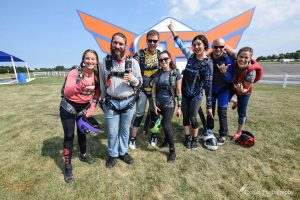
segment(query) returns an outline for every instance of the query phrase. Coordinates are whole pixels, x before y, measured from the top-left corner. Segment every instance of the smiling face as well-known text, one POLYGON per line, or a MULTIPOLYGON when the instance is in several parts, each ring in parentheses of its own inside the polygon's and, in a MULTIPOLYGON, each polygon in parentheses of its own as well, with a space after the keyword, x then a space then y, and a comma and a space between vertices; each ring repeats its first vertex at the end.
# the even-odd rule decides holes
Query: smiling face
POLYGON ((111 53, 112 57, 118 60, 120 60, 124 57, 125 53, 126 44, 126 40, 122 37, 118 35, 115 35, 112 40, 111 45, 111 53))
POLYGON ((224 39, 219 38, 219 39, 214 40, 213 43, 213 54, 214 58, 218 58, 222 56, 225 45, 225 43, 224 39))
POLYGON ((250 51, 240 51, 237 56, 237 62, 238 66, 240 69, 244 69, 249 66, 250 62, 251 62, 252 54, 250 51))
POLYGON ((146 40, 148 49, 150 53, 154 53, 156 50, 158 46, 159 42, 159 36, 157 35, 151 34, 153 35, 149 35, 146 40))
POLYGON ((170 64, 171 60, 168 54, 166 53, 161 53, 159 57, 159 63, 161 68, 165 71, 171 70, 170 69, 170 64))
POLYGON ((196 56, 203 54, 205 50, 204 47, 205 49, 203 42, 200 40, 199 39, 195 40, 192 44, 193 48, 193 52, 197 55, 196 56))
POLYGON ((95 68, 98 62, 97 55, 91 51, 89 51, 85 53, 83 60, 84 65, 86 68, 91 70, 95 68))

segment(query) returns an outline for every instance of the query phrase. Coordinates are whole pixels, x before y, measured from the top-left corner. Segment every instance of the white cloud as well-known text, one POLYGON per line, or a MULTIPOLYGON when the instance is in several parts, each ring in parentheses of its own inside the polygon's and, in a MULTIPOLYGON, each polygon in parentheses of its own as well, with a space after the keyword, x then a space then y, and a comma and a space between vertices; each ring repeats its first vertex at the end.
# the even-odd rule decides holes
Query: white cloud
POLYGON ((188 14, 188 16, 192 16, 199 12, 200 8, 201 8, 200 1, 196 0, 170 0, 170 3, 172 7, 169 13, 169 15, 174 17, 178 19, 180 19, 185 18, 188 14))
POLYGON ((203 20, 207 20, 217 22, 222 22, 226 19, 229 19, 251 8, 256 7, 254 15, 253 22, 256 28, 268 28, 279 23, 288 23, 291 21, 296 21, 300 24, 300 0, 242 0, 244 1, 236 0, 227 1, 223 0, 169 0, 171 7, 169 15, 177 19, 184 20, 192 18, 202 18, 203 20))
POLYGON ((216 26, 250 9, 255 7, 255 11, 249 28, 242 37, 237 48, 238 49, 244 46, 252 46, 255 50, 255 57, 262 55, 269 55, 290 52, 300 49, 300 42, 299 38, 300 32, 300 0, 232 0, 228 1, 222 0, 196 0, 192 1, 182 0, 169 0, 171 6, 170 9, 169 16, 188 23, 195 28, 203 27, 203 23, 207 26, 204 31, 216 26))

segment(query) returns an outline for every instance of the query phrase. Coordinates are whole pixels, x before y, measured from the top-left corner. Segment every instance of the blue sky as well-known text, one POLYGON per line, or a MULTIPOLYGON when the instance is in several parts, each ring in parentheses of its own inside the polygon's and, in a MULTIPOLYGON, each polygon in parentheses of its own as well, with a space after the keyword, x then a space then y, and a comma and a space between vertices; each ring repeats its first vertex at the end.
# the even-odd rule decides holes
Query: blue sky
POLYGON ((69 67, 80 62, 83 51, 90 48, 96 50, 100 57, 104 56, 92 35, 85 30, 76 10, 78 10, 109 22, 132 32, 139 34, 166 17, 172 17, 196 30, 206 31, 252 8, 256 7, 250 27, 245 31, 237 48, 244 46, 250 46, 254 48, 254 57, 295 51, 300 49, 300 0, 246 0, 242 1, 238 0, 227 1, 223 0, 155 0, 143 1, 137 0, 127 1, 73 0, 28 0, 24 1, 14 0, 1 1, 0 14, 0 50, 17 56, 27 61, 30 68, 53 67, 60 65, 69 67))

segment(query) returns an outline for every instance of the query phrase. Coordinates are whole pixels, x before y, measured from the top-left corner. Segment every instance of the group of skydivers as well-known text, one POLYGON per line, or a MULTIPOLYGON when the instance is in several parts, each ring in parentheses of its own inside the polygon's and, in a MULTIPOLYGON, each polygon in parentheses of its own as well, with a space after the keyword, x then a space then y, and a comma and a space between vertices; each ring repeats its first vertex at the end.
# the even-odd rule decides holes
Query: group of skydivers
POLYGON ((251 147, 254 143, 254 136, 250 133, 243 130, 246 122, 246 110, 252 90, 253 83, 257 82, 262 76, 262 67, 252 58, 253 50, 249 47, 242 47, 237 54, 226 44, 224 39, 220 38, 215 39, 211 46, 213 51, 209 52, 209 44, 207 38, 203 35, 196 35, 192 41, 192 51, 185 46, 183 42, 174 30, 171 22, 168 26, 174 38, 175 42, 188 60, 185 68, 180 74, 168 50, 161 51, 157 49, 159 42, 159 33, 155 30, 150 30, 146 36, 147 47, 136 52, 132 58, 125 55, 127 39, 123 33, 118 32, 112 36, 110 49, 112 53, 99 61, 96 51, 88 49, 84 53, 80 65, 70 71, 62 88, 62 98, 60 108, 60 114, 64 132, 64 151, 65 170, 64 177, 66 182, 71 182, 73 178, 71 159, 72 155, 75 124, 77 124, 77 133, 79 148, 79 160, 91 164, 96 161, 86 151, 86 134, 91 133, 99 133, 100 125, 92 116, 98 104, 103 111, 105 120, 105 130, 108 141, 108 158, 105 165, 109 168, 113 168, 118 158, 128 164, 132 164, 134 160, 128 153, 128 147, 135 150, 137 133, 149 102, 149 109, 143 133, 147 131, 148 126, 151 133, 151 146, 157 146, 157 134, 162 126, 165 137, 160 147, 169 146, 169 153, 167 157, 167 162, 173 162, 176 158, 174 141, 171 126, 171 121, 175 111, 177 117, 183 116, 183 126, 185 135, 184 144, 187 149, 195 150, 198 146, 198 134, 199 124, 197 117, 199 111, 204 128, 203 134, 204 146, 211 150, 217 150, 219 146, 224 144, 228 133, 227 118, 227 107, 234 94, 238 99, 233 104, 237 105, 238 117, 238 127, 236 133, 231 139, 235 142, 251 147), (214 133, 214 115, 217 104, 220 127, 218 138, 214 133), (201 106, 202 97, 205 90, 207 119, 205 119, 201 106))

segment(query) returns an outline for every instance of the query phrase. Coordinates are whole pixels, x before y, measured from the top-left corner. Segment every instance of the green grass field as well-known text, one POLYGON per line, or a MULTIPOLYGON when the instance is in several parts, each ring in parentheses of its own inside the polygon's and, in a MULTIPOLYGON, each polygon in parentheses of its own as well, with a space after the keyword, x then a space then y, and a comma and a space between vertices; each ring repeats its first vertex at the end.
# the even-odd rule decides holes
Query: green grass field
MULTIPOLYGON (((131 167, 119 160, 114 168, 110 170, 105 167, 107 144, 106 135, 103 130, 98 136, 88 136, 87 141, 88 150, 97 161, 93 166, 79 161, 77 140, 75 136, 74 143, 73 165, 74 181, 70 184, 65 184, 63 177, 63 159, 62 154, 63 132, 59 116, 60 88, 63 82, 64 78, 39 78, 29 83, 21 85, 0 85, 1 94, 0 99, 1 108, 0 121, 0 199, 136 199, 300 199, 300 127, 300 106, 299 101, 300 87, 288 87, 283 90, 281 86, 255 85, 254 92, 250 100, 246 129, 253 132, 256 138, 255 146, 247 149, 236 145, 228 141, 216 151, 209 151, 200 145, 196 151, 189 151, 184 148, 182 143, 183 137, 182 119, 173 118, 172 127, 174 132, 177 155, 176 163, 166 163, 167 148, 159 149, 149 147, 149 135, 139 135, 137 143, 139 149, 129 152, 135 159, 135 163, 131 167)), ((237 112, 228 109, 229 136, 235 132, 237 123, 237 112)), ((97 108, 96 117, 103 125, 103 113, 97 108)), ((214 129, 218 131, 218 120, 214 129)), ((162 141, 163 135, 158 138, 162 141)))

